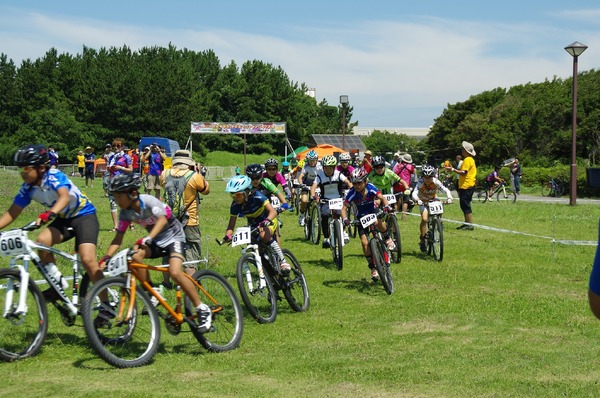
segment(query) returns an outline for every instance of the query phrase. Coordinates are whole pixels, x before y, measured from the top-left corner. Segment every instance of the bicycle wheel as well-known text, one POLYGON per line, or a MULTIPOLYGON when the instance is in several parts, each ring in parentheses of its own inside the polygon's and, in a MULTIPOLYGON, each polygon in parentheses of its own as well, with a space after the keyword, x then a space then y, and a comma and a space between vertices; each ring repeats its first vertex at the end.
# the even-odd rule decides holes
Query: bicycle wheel
POLYGON ((333 260, 338 270, 343 270, 343 243, 342 222, 338 219, 336 219, 331 222, 333 222, 333 232, 330 238, 330 243, 332 251, 333 256, 333 260))
POLYGON ((321 221, 320 206, 315 203, 310 206, 311 230, 311 239, 312 243, 316 245, 319 244, 321 235, 321 221))
POLYGON ((277 296, 269 276, 263 268, 262 272, 263 276, 261 278, 254 256, 250 254, 246 254, 238 260, 236 268, 236 278, 241 297, 247 309, 255 320, 261 323, 271 323, 275 321, 277 312, 277 296))
POLYGON ((224 277, 214 271, 205 269, 197 271, 192 278, 202 287, 196 289, 201 300, 212 309, 212 324, 209 332, 202 334, 196 329, 196 310, 190 300, 186 296, 185 301, 186 314, 189 318, 191 329, 195 337, 206 350, 213 352, 222 352, 232 350, 239 346, 243 332, 243 312, 234 290, 224 277))
POLYGON ((552 184, 549 182, 547 182, 542 184, 541 191, 542 196, 546 197, 550 196, 551 193, 553 193, 552 184))
MULTIPOLYGON (((355 204, 351 202, 347 215, 349 220, 353 221, 357 219, 356 213, 357 215, 357 209, 355 204)), ((348 233, 349 237, 354 238, 357 236, 358 226, 353 223, 352 223, 347 227, 348 229, 348 233)))
POLYGON ((443 257, 443 251, 444 247, 443 240, 443 232, 441 219, 437 216, 432 222, 432 227, 430 233, 431 244, 432 252, 433 256, 436 261, 442 261, 443 257))
POLYGON ((557 183, 556 183, 554 192, 554 196, 556 197, 560 197, 564 194, 565 188, 563 184, 557 183))
POLYGON ((14 269, 0 269, 0 311, 8 310, 5 316, 0 318, 0 358, 5 361, 12 361, 34 356, 39 352, 45 340, 47 334, 48 320, 46 303, 41 292, 33 280, 29 280, 25 293, 27 310, 26 314, 19 314, 15 312, 18 306, 21 283, 20 271, 14 269))
POLYGON ((506 187, 504 189, 500 189, 497 194, 496 196, 498 202, 513 203, 516 201, 517 196, 515 191, 510 188, 506 187))
POLYGON ((477 198, 480 203, 484 203, 487 201, 488 197, 488 192, 486 188, 482 187, 479 187, 475 188, 474 196, 477 197, 477 198))
POLYGON ((390 251, 391 256, 393 262, 397 263, 401 263, 401 236, 397 221, 397 218, 395 214, 389 214, 387 221, 388 234, 395 244, 395 249, 390 251))
POLYGON ((302 270, 295 256, 287 249, 282 249, 283 254, 286 261, 291 267, 291 273, 286 277, 282 278, 282 289, 285 297, 293 310, 297 312, 302 312, 307 310, 310 305, 310 299, 306 280, 302 270))
POLYGON ((305 212, 304 215, 305 216, 304 225, 303 230, 304 228, 304 237, 306 241, 307 241, 311 240, 312 234, 312 220, 310 214, 310 207, 308 207, 305 212))
POLYGON ((391 270, 389 266, 389 259, 387 251, 383 247, 384 243, 378 239, 372 238, 369 243, 370 249, 372 254, 373 260, 383 286, 387 294, 392 294, 394 290, 393 279, 392 280, 391 270))
POLYGON ((128 287, 127 279, 122 277, 107 277, 94 284, 83 303, 82 312, 84 327, 92 348, 108 363, 119 368, 128 368, 146 365, 151 362, 158 349, 160 341, 160 326, 159 317, 147 294, 140 286, 136 287, 135 299, 132 300, 131 291, 128 287), (108 302, 103 302, 100 298, 104 292, 108 297, 108 302))

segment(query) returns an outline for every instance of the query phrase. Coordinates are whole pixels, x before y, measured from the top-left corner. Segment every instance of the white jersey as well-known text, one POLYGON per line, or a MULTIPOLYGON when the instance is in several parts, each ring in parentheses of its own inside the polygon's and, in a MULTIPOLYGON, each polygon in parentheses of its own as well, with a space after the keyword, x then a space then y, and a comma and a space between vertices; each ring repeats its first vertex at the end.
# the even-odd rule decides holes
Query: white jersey
POLYGON ((321 163, 317 163, 314 167, 310 166, 307 162, 302 170, 301 174, 303 175, 303 181, 300 181, 304 184, 310 186, 314 181, 318 172, 323 170, 321 163))
POLYGON ((315 180, 321 190, 322 197, 325 199, 329 199, 340 198, 342 189, 346 188, 348 186, 344 183, 349 180, 342 174, 338 170, 334 170, 333 174, 328 177, 322 169, 317 174, 315 180))

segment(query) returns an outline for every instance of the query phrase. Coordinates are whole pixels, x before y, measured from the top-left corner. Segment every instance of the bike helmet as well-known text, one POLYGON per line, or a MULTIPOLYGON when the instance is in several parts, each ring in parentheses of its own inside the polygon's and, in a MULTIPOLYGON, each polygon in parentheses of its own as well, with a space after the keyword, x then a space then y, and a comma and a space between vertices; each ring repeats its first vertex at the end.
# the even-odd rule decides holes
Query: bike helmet
POLYGON ((315 150, 310 150, 306 155, 306 159, 307 161, 314 160, 318 160, 318 155, 315 150))
POLYGON ((339 155, 339 161, 342 162, 347 161, 348 163, 351 159, 351 157, 349 153, 344 152, 339 155))
POLYGON ((109 182, 109 190, 112 192, 127 192, 139 189, 142 183, 141 179, 140 174, 130 174, 127 173, 123 174, 119 174, 112 177, 109 182))
POLYGON ((290 165, 290 163, 286 161, 283 161, 282 163, 282 167, 289 167, 290 165))
POLYGON ((386 162, 384 157, 382 156, 375 156, 372 160, 372 166, 374 167, 381 166, 383 165, 384 167, 386 162))
POLYGON ((226 188, 226 192, 231 193, 242 192, 247 190, 252 187, 251 183, 251 179, 247 176, 242 175, 238 175, 231 178, 228 182, 226 188))
POLYGON ((422 167, 422 171, 421 173, 423 177, 434 176, 435 174, 435 168, 432 166, 428 164, 427 164, 422 167))
POLYGON ((301 169, 303 168, 305 164, 305 160, 303 159, 299 161, 298 160, 298 164, 297 166, 301 169))
POLYGON ((21 148, 15 153, 14 158, 15 165, 19 167, 30 166, 35 166, 45 164, 49 162, 49 157, 47 149, 43 145, 36 144, 32 145, 29 145, 21 148))
POLYGON ((368 174, 366 170, 361 167, 354 170, 353 171, 351 177, 351 181, 352 183, 366 181, 368 174))
POLYGON ((255 179, 263 176, 263 169, 262 165, 258 164, 250 164, 246 166, 246 175, 252 179, 255 179))
POLYGON ((322 164, 325 168, 325 166, 329 166, 333 167, 337 165, 337 159, 332 155, 327 155, 322 158, 322 164))
POLYGON ((278 167, 278 162, 277 160, 273 158, 270 158, 266 160, 264 166, 265 164, 265 168, 268 167, 278 167))

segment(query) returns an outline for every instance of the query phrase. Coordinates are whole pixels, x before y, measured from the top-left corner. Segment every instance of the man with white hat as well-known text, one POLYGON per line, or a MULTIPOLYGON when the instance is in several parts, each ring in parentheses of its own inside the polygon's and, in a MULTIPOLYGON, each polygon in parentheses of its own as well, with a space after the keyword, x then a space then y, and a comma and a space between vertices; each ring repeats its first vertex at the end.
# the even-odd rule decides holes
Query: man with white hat
MULTIPOLYGON (((190 151, 184 150, 177 150, 174 155, 172 161, 172 168, 163 171, 160 178, 160 182, 166 194, 166 184, 171 178, 184 177, 186 182, 182 202, 187 212, 185 216, 179 215, 183 222, 187 248, 185 254, 185 261, 197 261, 201 259, 201 235, 199 225, 199 201, 198 194, 207 195, 211 191, 208 183, 200 173, 196 172, 196 163, 191 156, 190 151), (187 216, 187 224, 185 219, 187 216)), ((191 275, 196 271, 196 264, 184 265, 185 272, 191 275)), ((168 278, 168 273, 163 274, 168 278)))
POLYGON ((463 160, 459 170, 451 166, 445 167, 446 170, 457 173, 459 177, 458 188, 457 190, 460 201, 460 207, 464 214, 465 223, 457 228, 461 230, 473 230, 471 202, 476 182, 477 171, 475 162, 473 158, 476 154, 474 147, 471 143, 464 141, 462 143, 462 154, 463 160))

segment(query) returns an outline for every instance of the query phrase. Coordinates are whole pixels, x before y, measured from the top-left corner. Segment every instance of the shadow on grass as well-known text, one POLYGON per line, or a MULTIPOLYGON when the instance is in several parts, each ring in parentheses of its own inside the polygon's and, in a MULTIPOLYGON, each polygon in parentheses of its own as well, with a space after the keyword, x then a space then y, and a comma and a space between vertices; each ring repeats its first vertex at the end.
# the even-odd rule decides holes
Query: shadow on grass
POLYGON ((371 279, 363 278, 360 280, 346 280, 342 279, 325 281, 323 283, 324 286, 332 288, 342 288, 348 290, 352 290, 366 295, 383 296, 387 296, 387 294, 383 288, 380 281, 374 283, 371 279))

